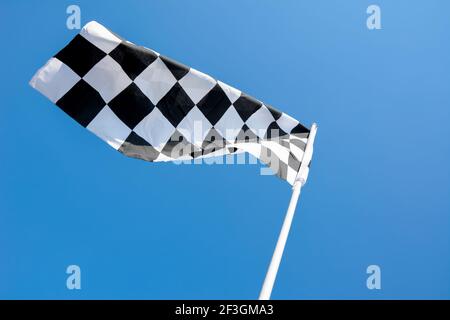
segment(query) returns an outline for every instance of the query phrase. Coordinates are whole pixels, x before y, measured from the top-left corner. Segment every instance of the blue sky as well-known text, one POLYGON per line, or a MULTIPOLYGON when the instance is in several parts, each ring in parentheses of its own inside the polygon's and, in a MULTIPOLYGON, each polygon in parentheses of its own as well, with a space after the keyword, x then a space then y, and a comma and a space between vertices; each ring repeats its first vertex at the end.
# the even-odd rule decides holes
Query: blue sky
POLYGON ((34 72, 78 32, 66 29, 66 7, 72 3, 80 5, 82 24, 95 20, 133 42, 155 50, 220 79, 289 114, 309 126, 313 121, 319 124, 312 169, 299 204, 273 293, 274 299, 332 299, 450 298, 450 143, 450 84, 449 3, 445 1, 206 1, 39 1, 2 1, 0 5, 1 60, 0 155, 0 298, 73 299, 111 298, 116 299, 250 299, 257 298, 290 197, 290 185, 276 177, 260 176, 257 165, 181 165, 152 163, 126 158, 89 133, 27 84, 34 72), (82 267, 82 290, 66 289, 66 266, 74 264, 82 267), (382 30, 367 30, 366 9, 371 3, 381 6, 382 30), (366 268, 373 263, 381 267, 382 290, 366 289, 366 268))

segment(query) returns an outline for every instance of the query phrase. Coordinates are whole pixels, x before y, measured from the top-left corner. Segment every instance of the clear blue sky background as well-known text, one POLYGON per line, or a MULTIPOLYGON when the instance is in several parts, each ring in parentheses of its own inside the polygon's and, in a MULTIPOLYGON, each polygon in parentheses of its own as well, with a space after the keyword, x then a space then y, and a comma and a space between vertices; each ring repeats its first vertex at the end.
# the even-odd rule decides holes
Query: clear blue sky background
POLYGON ((33 73, 78 32, 66 29, 66 6, 77 3, 81 8, 82 24, 94 19, 133 42, 144 45, 214 76, 286 112, 309 126, 315 120, 319 125, 312 170, 300 202, 272 297, 277 299, 318 298, 450 298, 450 41, 449 1, 376 1, 382 11, 382 30, 369 31, 366 27, 366 9, 373 1, 173 1, 10 1, 0 2, 1 64, 0 147, 0 298, 115 298, 175 299, 257 298, 290 197, 290 185, 276 177, 260 176, 258 165, 241 166, 152 164, 122 156, 64 114, 61 110, 27 85, 33 73), (67 291, 65 267, 75 263, 82 268, 82 290, 67 291), (371 291, 366 288, 366 266, 377 263, 382 268, 382 289, 371 291))

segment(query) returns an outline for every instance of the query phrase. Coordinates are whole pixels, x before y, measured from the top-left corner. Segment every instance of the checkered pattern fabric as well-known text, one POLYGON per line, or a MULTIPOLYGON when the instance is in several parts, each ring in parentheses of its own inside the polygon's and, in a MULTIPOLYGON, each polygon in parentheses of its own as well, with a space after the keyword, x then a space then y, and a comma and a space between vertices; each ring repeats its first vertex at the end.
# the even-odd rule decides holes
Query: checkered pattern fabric
POLYGON ((153 162, 191 159, 201 157, 219 156, 237 152, 249 152, 266 164, 280 177, 293 184, 300 166, 310 131, 291 117, 208 75, 179 63, 152 50, 134 44, 121 38, 96 22, 89 22, 71 42, 53 57, 35 75, 29 83, 80 124, 108 143, 112 147, 128 156, 153 162))

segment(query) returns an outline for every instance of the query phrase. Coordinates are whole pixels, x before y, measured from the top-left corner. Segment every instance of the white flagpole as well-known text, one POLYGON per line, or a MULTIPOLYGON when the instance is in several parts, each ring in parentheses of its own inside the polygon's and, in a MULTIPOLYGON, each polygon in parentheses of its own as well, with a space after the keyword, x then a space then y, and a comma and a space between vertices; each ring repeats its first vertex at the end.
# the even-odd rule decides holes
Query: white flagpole
POLYGON ((312 157, 314 139, 317 131, 317 125, 314 123, 311 128, 301 165, 296 179, 292 188, 293 191, 289 205, 278 239, 266 276, 259 296, 259 300, 269 300, 280 264, 287 239, 292 222, 296 207, 300 194, 301 188, 306 181, 309 170, 309 163, 312 157))

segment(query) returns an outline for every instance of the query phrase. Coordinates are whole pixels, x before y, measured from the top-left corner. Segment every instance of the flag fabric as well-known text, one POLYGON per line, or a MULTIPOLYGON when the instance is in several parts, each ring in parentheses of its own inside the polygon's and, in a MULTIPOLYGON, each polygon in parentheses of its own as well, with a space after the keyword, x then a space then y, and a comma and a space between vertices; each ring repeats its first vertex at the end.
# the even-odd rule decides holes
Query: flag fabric
POLYGON ((293 185, 302 162, 309 161, 303 167, 308 167, 310 159, 303 159, 305 149, 310 131, 292 117, 208 75, 179 63, 152 50, 127 41, 93 20, 83 27, 70 43, 49 60, 31 79, 30 85, 39 91, 80 124, 98 136, 115 149, 128 156, 153 162, 191 159, 225 155, 242 152, 248 152, 270 167, 280 177, 293 185))

